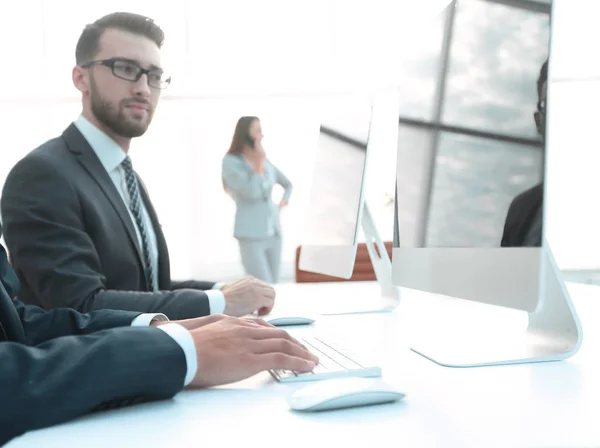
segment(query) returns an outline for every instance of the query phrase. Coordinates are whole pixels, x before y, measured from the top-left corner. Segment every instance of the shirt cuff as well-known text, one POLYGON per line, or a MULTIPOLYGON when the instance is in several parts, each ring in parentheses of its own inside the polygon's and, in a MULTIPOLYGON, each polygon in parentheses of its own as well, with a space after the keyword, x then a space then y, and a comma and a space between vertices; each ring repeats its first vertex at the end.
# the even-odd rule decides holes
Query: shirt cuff
POLYGON ((219 290, 215 289, 210 289, 212 290, 205 291, 209 301, 210 314, 220 314, 224 312, 226 303, 225 302, 225 298, 223 293, 219 290))
POLYGON ((187 371, 184 381, 184 387, 190 384, 197 372, 197 356, 193 338, 190 332, 184 326, 174 323, 168 323, 156 327, 166 333, 180 346, 184 353, 186 359, 187 371))
POLYGON ((214 290, 221 290, 223 288, 224 284, 220 282, 215 282, 215 283, 211 289, 214 290))
POLYGON ((159 313, 145 313, 139 315, 131 321, 131 326, 149 326, 151 322, 156 321, 161 322, 166 321, 170 321, 165 314, 159 313))

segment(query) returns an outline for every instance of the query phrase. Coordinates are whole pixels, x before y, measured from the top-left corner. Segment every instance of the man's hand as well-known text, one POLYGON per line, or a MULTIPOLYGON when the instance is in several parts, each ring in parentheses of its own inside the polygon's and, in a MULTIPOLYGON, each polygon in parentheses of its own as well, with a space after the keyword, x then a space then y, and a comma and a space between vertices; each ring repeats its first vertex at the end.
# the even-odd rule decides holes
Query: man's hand
POLYGON ((308 350, 285 331, 274 327, 259 319, 254 320, 225 317, 214 322, 191 331, 197 354, 198 370, 190 386, 205 388, 239 381, 265 370, 274 369, 292 370, 302 373, 311 371, 318 362, 318 358, 312 354, 308 350))
POLYGON ((283 208, 287 206, 288 204, 288 200, 284 199, 281 199, 280 203, 279 204, 279 208, 283 208))
POLYGON ((259 315, 264 315, 269 313, 272 309, 274 305, 275 295, 275 291, 273 287, 253 277, 246 277, 242 279, 226 285, 221 290, 224 295, 226 304, 224 312, 227 315, 240 317, 257 311, 259 315))

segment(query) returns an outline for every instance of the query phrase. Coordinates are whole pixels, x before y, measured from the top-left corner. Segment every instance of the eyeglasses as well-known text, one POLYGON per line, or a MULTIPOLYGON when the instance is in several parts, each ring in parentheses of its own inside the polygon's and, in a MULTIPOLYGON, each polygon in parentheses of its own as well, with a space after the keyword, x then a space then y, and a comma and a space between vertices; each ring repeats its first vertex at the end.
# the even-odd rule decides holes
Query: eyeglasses
POLYGON ((140 79, 142 75, 147 74, 148 84, 151 88, 164 89, 168 87, 171 81, 171 77, 165 75, 162 69, 155 68, 148 70, 141 67, 134 62, 125 59, 113 58, 111 59, 91 61, 80 66, 87 69, 93 65, 100 65, 108 67, 111 69, 113 75, 118 78, 132 82, 136 82, 140 79))

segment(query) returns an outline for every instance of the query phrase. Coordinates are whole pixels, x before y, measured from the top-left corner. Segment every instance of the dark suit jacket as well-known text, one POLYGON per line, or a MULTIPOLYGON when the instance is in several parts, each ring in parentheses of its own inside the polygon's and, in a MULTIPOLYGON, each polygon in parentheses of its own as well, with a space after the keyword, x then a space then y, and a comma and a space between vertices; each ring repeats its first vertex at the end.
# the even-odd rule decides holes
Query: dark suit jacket
POLYGON ((18 292, 19 284, 8 263, 4 247, 0 247, 0 445, 28 431, 68 421, 90 411, 123 406, 143 401, 170 398, 182 389, 187 367, 184 353, 174 340, 161 330, 151 327, 130 327, 131 322, 140 313, 105 310, 84 314, 68 309, 45 310, 12 299, 18 292))
POLYGON ((168 248, 155 211, 140 179, 141 195, 153 223, 159 250, 159 292, 147 292, 142 257, 132 220, 120 195, 100 161, 79 130, 72 124, 61 136, 45 143, 30 153, 11 170, 5 184, 0 205, 6 240, 12 263, 22 284, 20 299, 26 303, 41 306, 45 308, 68 307, 84 312, 99 309, 117 309, 144 312, 162 312, 172 319, 181 319, 206 315, 210 312, 208 298, 202 290, 212 289, 213 282, 171 282, 168 248))
POLYGON ((524 240, 536 214, 538 208, 543 206, 543 182, 522 193, 513 199, 508 211, 501 242, 501 247, 523 247, 524 240))

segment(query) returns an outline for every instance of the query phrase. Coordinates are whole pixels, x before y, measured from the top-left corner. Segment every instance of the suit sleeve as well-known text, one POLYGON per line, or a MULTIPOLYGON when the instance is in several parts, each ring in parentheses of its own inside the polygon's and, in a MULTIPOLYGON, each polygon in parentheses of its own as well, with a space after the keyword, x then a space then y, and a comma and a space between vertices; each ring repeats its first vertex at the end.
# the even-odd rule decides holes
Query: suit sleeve
POLYGON ((107 330, 88 335, 60 337, 33 347, 9 342, 0 342, 0 397, 0 445, 25 432, 64 422, 95 410, 124 406, 139 402, 170 398, 182 389, 186 370, 186 361, 183 351, 171 337, 161 330, 151 327, 131 327, 107 330))
POLYGON ((500 247, 510 247, 515 246, 515 239, 514 232, 515 222, 515 218, 517 206, 517 196, 511 203, 508 210, 506 217, 501 240, 500 247))
POLYGON ((503 230, 503 233, 501 238, 500 247, 508 247, 509 245, 509 241, 510 237, 509 232, 510 231, 508 223, 508 218, 509 214, 507 214, 507 218, 506 218, 503 230))
POLYGON ((69 308, 59 308, 47 311, 36 306, 26 305, 15 299, 14 304, 23 326, 27 345, 36 345, 55 338, 71 335, 85 335, 108 329, 120 327, 129 327, 131 322, 141 313, 111 310, 99 310, 87 314, 83 314, 69 308))
POLYGON ((288 202, 292 192, 292 184, 288 178, 278 169, 275 165, 271 164, 275 172, 276 182, 281 185, 284 189, 284 193, 283 198, 288 202))
POLYGON ((186 281, 171 281, 171 290, 175 291, 183 289, 190 289, 206 291, 212 289, 217 282, 203 281, 190 280, 186 281))
POLYGON ((149 292, 108 290, 94 243, 84 227, 84 212, 80 205, 80 198, 65 174, 60 172, 43 158, 30 155, 18 163, 11 171, 5 183, 0 204, 5 233, 5 238, 13 265, 43 306, 47 309, 66 307, 85 312, 101 309, 112 309, 153 313, 164 313, 172 320, 208 315, 210 311, 207 294, 199 290, 183 289, 175 291, 149 292))
POLYGON ((236 156, 229 156, 223 158, 222 169, 222 173, 223 181, 226 187, 248 202, 261 202, 270 197, 270 193, 274 184, 265 176, 258 174, 251 170, 246 169, 243 160, 236 156))

